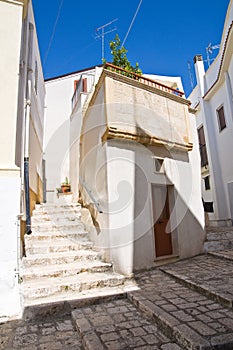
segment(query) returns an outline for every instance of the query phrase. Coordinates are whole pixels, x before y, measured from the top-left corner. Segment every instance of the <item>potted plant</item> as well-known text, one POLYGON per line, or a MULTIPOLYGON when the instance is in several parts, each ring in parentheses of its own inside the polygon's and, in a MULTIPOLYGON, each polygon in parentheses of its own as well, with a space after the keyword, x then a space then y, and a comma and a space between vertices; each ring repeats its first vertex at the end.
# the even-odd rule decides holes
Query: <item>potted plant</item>
POLYGON ((68 177, 66 177, 65 180, 66 181, 62 183, 61 186, 62 193, 66 193, 71 192, 71 186, 69 182, 68 177))

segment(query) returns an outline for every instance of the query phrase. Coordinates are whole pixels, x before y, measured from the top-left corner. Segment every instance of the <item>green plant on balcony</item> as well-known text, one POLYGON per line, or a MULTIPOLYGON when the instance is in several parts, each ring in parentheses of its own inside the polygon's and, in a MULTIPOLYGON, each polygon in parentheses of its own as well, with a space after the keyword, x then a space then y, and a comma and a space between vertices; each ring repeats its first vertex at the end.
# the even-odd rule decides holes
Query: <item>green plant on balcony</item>
MULTIPOLYGON (((121 41, 118 35, 119 34, 117 34, 114 40, 110 42, 110 46, 112 58, 112 62, 111 63, 115 66, 119 67, 127 71, 125 74, 127 76, 135 79, 135 75, 129 73, 135 73, 139 75, 142 75, 142 71, 139 67, 139 63, 136 63, 135 67, 131 65, 131 64, 128 59, 126 53, 128 52, 123 45, 122 47, 121 45, 121 41)), ((103 63, 106 63, 106 60, 104 58, 103 63)), ((124 73, 122 72, 118 72, 122 74, 124 73)))

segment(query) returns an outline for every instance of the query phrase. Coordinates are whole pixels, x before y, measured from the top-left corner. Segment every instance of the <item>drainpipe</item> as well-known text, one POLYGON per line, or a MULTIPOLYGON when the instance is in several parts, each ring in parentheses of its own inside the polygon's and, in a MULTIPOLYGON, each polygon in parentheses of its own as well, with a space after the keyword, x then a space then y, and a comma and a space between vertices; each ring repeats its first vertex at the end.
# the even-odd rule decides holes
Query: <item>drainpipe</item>
POLYGON ((25 128, 24 151, 24 184, 25 194, 26 216, 26 234, 32 234, 31 227, 30 204, 30 197, 29 174, 29 132, 30 120, 31 102, 32 76, 32 51, 33 37, 33 33, 34 27, 32 23, 29 23, 29 32, 28 51, 27 74, 26 96, 25 117, 25 128))
MULTIPOLYGON (((25 194, 26 214, 26 231, 27 235, 32 233, 31 228, 30 204, 30 197, 29 176, 29 132, 30 116, 31 102, 29 97, 26 102, 25 129, 25 139, 24 160, 24 184, 25 194)), ((28 80, 28 88, 27 86, 28 92, 28 97, 32 96, 31 95, 31 82, 32 81, 28 80)))

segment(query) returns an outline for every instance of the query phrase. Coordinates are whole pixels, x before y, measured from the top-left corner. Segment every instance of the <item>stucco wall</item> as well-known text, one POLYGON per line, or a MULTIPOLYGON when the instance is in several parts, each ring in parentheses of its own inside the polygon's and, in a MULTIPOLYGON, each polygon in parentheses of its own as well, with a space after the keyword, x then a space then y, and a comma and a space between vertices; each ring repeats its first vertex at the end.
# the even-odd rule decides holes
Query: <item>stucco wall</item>
POLYGON ((14 4, 0 1, 0 45, 2 54, 0 56, 0 94, 1 116, 0 145, 0 167, 12 167, 15 163, 15 150, 16 142, 15 138, 16 132, 17 108, 18 88, 19 61, 20 55, 21 34, 22 22, 22 6, 18 4, 14 4))
POLYGON ((0 292, 1 296, 0 301, 0 317, 18 315, 20 312, 20 303, 17 270, 18 272, 18 253, 19 249, 18 245, 19 243, 18 238, 20 234, 17 217, 20 212, 20 175, 19 171, 5 172, 0 171, 0 196, 1 200, 0 221, 0 266, 1 264, 0 273, 0 292))
MULTIPOLYGON (((61 182, 65 181, 65 177, 69 177, 69 118, 71 111, 71 99, 74 89, 73 81, 75 80, 74 76, 69 78, 50 81, 46 82, 46 110, 45 139, 45 149, 46 168, 47 190, 56 191, 56 187, 60 187, 61 182)), ((52 200, 55 195, 55 192, 48 195, 47 199, 48 201, 52 200)))
POLYGON ((79 189, 78 185, 79 183, 79 172, 80 150, 80 138, 82 122, 82 109, 84 102, 86 98, 86 94, 81 94, 76 106, 75 110, 70 119, 70 170, 69 168, 70 174, 70 179, 73 196, 73 200, 76 201, 78 200, 79 196, 78 197, 79 189))
MULTIPOLYGON (((167 107, 163 109, 164 101, 160 102, 156 95, 152 97, 147 91, 132 88, 107 80, 106 84, 99 85, 84 118, 81 141, 81 164, 80 173, 91 193, 98 202, 103 212, 92 211, 96 226, 96 230, 91 233, 91 237, 97 247, 105 250, 107 260, 113 262, 116 271, 129 275, 134 271, 153 266, 156 255, 155 250, 154 231, 153 200, 158 200, 153 198, 152 186, 169 186, 171 211, 170 222, 172 232, 173 253, 182 258, 202 253, 204 237, 204 215, 201 197, 201 177, 200 168, 196 166, 200 161, 198 141, 195 126, 195 117, 188 113, 187 105, 177 103, 176 108, 170 110, 170 118, 166 123, 162 117, 159 123, 155 123, 153 113, 143 113, 143 108, 135 109, 134 104, 137 99, 146 105, 147 94, 149 94, 148 101, 151 110, 161 108, 160 113, 167 115, 169 102, 165 102, 167 107), (146 147, 141 144, 125 139, 101 140, 107 126, 123 127, 132 131, 136 124, 135 119, 141 121, 141 129, 146 130, 150 125, 157 136, 159 131, 167 129, 166 140, 177 133, 175 137, 180 138, 184 130, 188 131, 188 138, 193 140, 195 146, 191 152, 178 150, 168 144, 167 147, 152 146, 146 147), (158 173, 155 168, 155 156, 164 159, 164 173, 158 173), (171 122, 173 114, 182 120, 181 124, 177 123, 174 131, 171 122)), ((84 189, 82 189, 82 196, 85 204, 93 209, 93 202, 84 189)))
POLYGON ((125 132, 129 132, 133 134, 143 134, 151 136, 159 140, 168 142, 171 144, 176 144, 185 146, 189 143, 191 143, 188 113, 188 109, 187 105, 181 103, 171 98, 141 89, 132 85, 114 80, 106 76, 105 80, 107 95, 108 126, 113 127, 125 132), (123 90, 125 94, 121 94, 123 90))

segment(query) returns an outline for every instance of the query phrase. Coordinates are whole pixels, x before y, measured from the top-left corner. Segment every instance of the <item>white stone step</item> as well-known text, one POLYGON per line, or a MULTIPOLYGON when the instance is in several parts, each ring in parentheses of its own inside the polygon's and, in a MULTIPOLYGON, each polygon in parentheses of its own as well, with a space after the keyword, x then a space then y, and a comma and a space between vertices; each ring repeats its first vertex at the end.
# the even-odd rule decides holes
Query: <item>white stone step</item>
POLYGON ((57 230, 55 231, 60 231, 64 230, 67 231, 68 229, 74 231, 81 231, 81 230, 85 231, 85 227, 83 223, 79 221, 80 222, 76 222, 58 223, 57 224, 53 222, 43 222, 33 225, 32 226, 32 231, 41 232, 52 231, 57 230))
POLYGON ((34 281, 38 279, 60 277, 75 276, 81 273, 86 272, 94 273, 99 272, 108 272, 112 271, 112 263, 105 263, 101 261, 95 260, 96 261, 75 262, 66 264, 52 265, 43 266, 43 270, 40 266, 33 266, 26 268, 21 272, 20 276, 24 282, 30 280, 34 281))
POLYGON ((29 235, 25 235, 24 240, 25 238, 25 244, 32 244, 36 243, 40 241, 49 241, 55 239, 67 239, 72 241, 73 242, 79 242, 80 240, 87 241, 88 239, 88 234, 86 231, 82 231, 78 232, 69 231, 65 233, 61 231, 53 231, 47 232, 49 231, 43 232, 38 232, 34 231, 33 234, 29 235))
POLYGON ((23 298, 32 300, 38 298, 50 296, 66 292, 80 292, 96 288, 110 287, 114 287, 122 285, 125 281, 125 277, 121 275, 114 273, 93 273, 86 272, 70 277, 62 277, 46 278, 42 280, 33 281, 26 281, 21 284, 23 298))
POLYGON ((46 254, 60 252, 77 251, 84 246, 91 248, 89 242, 83 242, 82 244, 63 238, 60 239, 44 240, 45 241, 32 242, 25 244, 26 252, 27 256, 29 256, 35 254, 46 254))
POLYGON ((102 256, 102 254, 94 251, 92 250, 87 250, 81 249, 77 251, 72 251, 66 252, 66 254, 63 252, 52 253, 46 254, 36 254, 27 256, 22 259, 22 267, 24 268, 29 267, 35 265, 41 265, 42 270, 44 266, 58 264, 71 263, 75 261, 85 261, 89 260, 90 261, 101 260, 102 256))
POLYGON ((50 215, 55 214, 71 214, 80 213, 81 206, 79 205, 61 205, 63 206, 57 205, 59 206, 53 205, 38 205, 33 212, 33 216, 42 215, 46 215, 46 214, 50 215))
POLYGON ((51 214, 45 213, 47 214, 42 214, 34 216, 32 216, 31 221, 32 225, 34 225, 39 224, 43 222, 52 223, 59 223, 76 222, 80 222, 81 214, 82 213, 65 213, 51 214))
POLYGON ((63 242, 61 239, 60 241, 54 240, 41 242, 37 242, 37 244, 30 244, 25 246, 26 248, 27 256, 29 256, 35 254, 45 254, 61 252, 65 253, 71 251, 77 251, 83 247, 87 248, 85 249, 91 248, 91 246, 88 242, 84 242, 81 244, 67 240, 64 239, 63 242))
POLYGON ((86 305, 90 305, 90 303, 98 303, 100 298, 109 300, 109 298, 113 298, 116 296, 122 295, 128 292, 136 291, 139 289, 136 283, 132 280, 126 279, 125 283, 121 285, 113 287, 113 286, 109 287, 95 288, 78 292, 67 291, 63 292, 53 295, 35 299, 29 300, 31 299, 24 300, 24 306, 27 308, 23 311, 25 316, 30 318, 30 319, 35 317, 35 315, 44 315, 50 312, 50 308, 54 306, 58 301, 59 305, 64 301, 67 301, 71 305, 81 307, 86 305), (27 306, 31 306, 28 309, 27 306), (33 308, 34 305, 37 308, 33 308))

